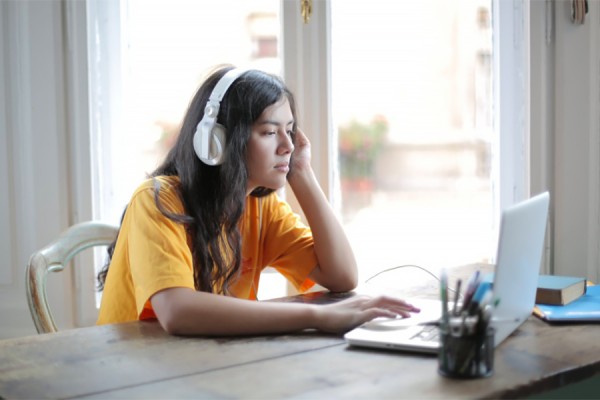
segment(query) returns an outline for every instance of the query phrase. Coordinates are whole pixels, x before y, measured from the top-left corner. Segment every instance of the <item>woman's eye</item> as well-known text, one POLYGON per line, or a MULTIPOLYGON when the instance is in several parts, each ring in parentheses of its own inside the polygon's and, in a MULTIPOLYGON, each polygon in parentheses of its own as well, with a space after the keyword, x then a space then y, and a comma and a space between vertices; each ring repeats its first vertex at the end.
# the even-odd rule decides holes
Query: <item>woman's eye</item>
POLYGON ((288 136, 292 136, 294 135, 294 131, 290 130, 287 131, 288 136))

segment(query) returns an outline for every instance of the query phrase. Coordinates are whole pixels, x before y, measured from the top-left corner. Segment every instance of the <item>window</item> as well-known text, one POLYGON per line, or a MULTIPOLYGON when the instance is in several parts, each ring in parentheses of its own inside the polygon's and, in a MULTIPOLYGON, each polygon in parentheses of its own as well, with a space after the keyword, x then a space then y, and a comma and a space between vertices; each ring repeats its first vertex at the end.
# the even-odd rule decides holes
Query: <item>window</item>
MULTIPOLYGON (((481 261, 489 261, 493 229, 491 166, 493 136, 492 113, 492 36, 490 16, 491 1, 430 0, 425 2, 404 2, 347 0, 331 3, 332 53, 332 110, 338 138, 339 169, 343 220, 359 262, 361 282, 383 269, 408 264, 416 264, 436 273, 441 268, 481 261)), ((415 269, 390 274, 379 282, 397 286, 400 282, 429 279, 422 271, 415 269)))

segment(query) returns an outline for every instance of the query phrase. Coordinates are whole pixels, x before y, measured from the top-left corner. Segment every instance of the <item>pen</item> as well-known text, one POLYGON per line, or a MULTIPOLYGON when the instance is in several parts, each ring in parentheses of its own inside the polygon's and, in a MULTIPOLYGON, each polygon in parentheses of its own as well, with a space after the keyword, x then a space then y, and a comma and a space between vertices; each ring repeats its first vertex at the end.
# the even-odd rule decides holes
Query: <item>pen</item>
POLYGON ((447 278, 447 274, 445 268, 441 272, 441 276, 440 283, 441 291, 442 313, 442 320, 447 327, 448 324, 449 317, 448 312, 448 296, 447 285, 448 287, 447 278))
POLYGON ((467 287, 466 287, 462 305, 461 312, 467 310, 472 297, 479 284, 480 271, 477 269, 469 279, 467 283, 467 287))
POLYGON ((459 298, 462 281, 461 279, 458 279, 456 285, 454 301, 452 314, 455 316, 458 315, 458 311, 457 306, 459 298))
POLYGON ((493 292, 490 288, 484 295, 480 302, 479 307, 479 308, 483 309, 485 306, 489 306, 493 296, 493 292))
MULTIPOLYGON (((441 274, 440 285, 440 293, 442 305, 442 322, 443 326, 441 328, 442 331, 446 331, 449 329, 449 325, 448 306, 447 302, 448 298, 447 285, 447 276, 446 269, 442 268, 441 274)), ((448 355, 446 351, 442 351, 440 354, 441 358, 441 363, 443 370, 447 370, 449 362, 448 355)))
POLYGON ((484 300, 488 303, 491 298, 491 282, 481 282, 478 286, 475 292, 472 297, 469 305, 467 311, 469 315, 476 315, 479 308, 484 306, 484 300))

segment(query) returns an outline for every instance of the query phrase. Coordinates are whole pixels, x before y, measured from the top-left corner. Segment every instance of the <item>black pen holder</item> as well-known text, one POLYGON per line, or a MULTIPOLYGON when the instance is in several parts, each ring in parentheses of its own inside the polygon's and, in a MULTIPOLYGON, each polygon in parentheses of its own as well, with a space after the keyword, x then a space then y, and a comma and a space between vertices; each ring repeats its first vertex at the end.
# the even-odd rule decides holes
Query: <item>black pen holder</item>
POLYGON ((462 332, 456 332, 442 326, 440 328, 440 336, 441 346, 438 356, 439 366, 438 371, 441 375, 451 378, 467 379, 488 377, 493 374, 494 354, 494 337, 495 329, 490 326, 480 332, 475 331, 474 333, 462 332))

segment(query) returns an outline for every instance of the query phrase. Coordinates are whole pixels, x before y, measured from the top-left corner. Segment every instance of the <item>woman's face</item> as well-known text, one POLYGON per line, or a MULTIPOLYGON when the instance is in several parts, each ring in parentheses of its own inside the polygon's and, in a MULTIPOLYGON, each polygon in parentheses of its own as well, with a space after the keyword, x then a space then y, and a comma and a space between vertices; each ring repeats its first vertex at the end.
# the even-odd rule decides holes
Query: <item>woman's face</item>
POLYGON ((276 190, 284 186, 289 168, 290 157, 294 149, 292 141, 292 131, 294 123, 293 115, 288 101, 286 97, 266 108, 252 126, 249 141, 247 147, 246 159, 248 174, 248 181, 247 194, 251 192, 258 187, 263 187, 276 190))

